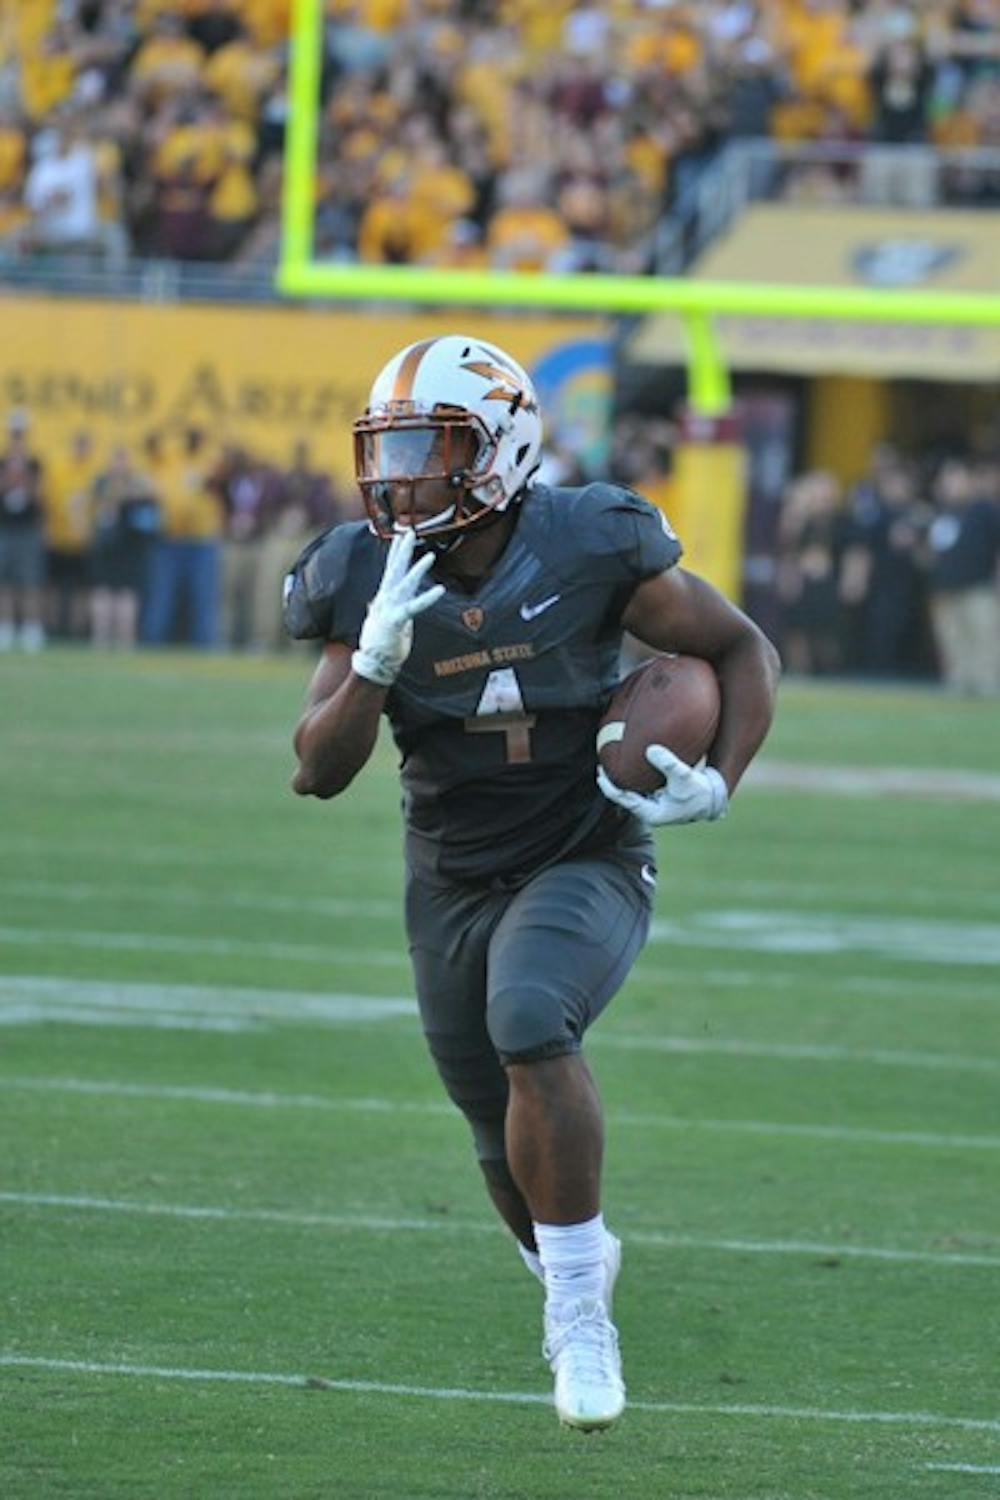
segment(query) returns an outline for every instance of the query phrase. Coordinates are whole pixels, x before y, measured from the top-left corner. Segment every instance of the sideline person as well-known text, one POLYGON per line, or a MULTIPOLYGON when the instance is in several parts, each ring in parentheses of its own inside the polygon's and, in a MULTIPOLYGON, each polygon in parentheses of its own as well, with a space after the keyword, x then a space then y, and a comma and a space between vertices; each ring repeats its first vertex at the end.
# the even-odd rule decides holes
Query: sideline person
POLYGON ((369 519, 329 529, 304 552, 286 582, 285 620, 291 635, 325 642, 296 732, 295 792, 325 799, 340 795, 370 758, 384 712, 400 752, 406 826, 406 921, 423 1027, 443 1084, 471 1127, 487 1190, 545 1291, 545 1353, 555 1375, 555 1404, 561 1421, 584 1430, 609 1426, 626 1401, 610 1301, 621 1253, 601 1214, 602 1111, 581 1047, 585 1032, 620 987, 646 939, 656 877, 651 825, 718 819, 771 722, 777 654, 755 625, 708 584, 677 566, 682 547, 659 512, 636 494, 608 483, 553 489, 534 482, 543 436, 537 396, 525 371, 498 348, 472 337, 451 335, 418 342, 397 354, 375 379, 368 408, 354 426, 357 476, 369 519), (595 778, 597 722, 618 680, 620 647, 626 629, 653 649, 705 656, 718 672, 723 708, 706 768, 690 769, 662 746, 648 753, 665 778, 662 789, 642 797, 595 778))

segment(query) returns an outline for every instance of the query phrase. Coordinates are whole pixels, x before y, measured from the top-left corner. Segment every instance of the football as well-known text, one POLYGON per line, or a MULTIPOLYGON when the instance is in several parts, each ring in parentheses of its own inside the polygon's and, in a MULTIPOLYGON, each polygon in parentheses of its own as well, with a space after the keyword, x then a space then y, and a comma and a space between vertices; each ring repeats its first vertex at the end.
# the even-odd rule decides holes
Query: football
POLYGON ((652 744, 665 745, 688 764, 695 765, 705 754, 714 740, 720 712, 720 692, 715 672, 707 661, 687 655, 662 655, 645 662, 619 684, 600 722, 597 739, 598 760, 611 780, 620 788, 647 793, 663 786, 663 778, 645 759, 645 749, 652 744))

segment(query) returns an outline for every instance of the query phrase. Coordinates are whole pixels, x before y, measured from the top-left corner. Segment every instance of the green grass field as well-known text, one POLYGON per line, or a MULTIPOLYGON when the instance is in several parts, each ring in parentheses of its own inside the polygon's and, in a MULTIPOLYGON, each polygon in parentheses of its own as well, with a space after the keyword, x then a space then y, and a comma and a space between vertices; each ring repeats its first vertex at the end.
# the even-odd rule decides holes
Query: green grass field
POLYGON ((617 1307, 631 1407, 614 1432, 591 1439, 557 1427, 540 1352, 540 1293, 487 1208, 461 1120, 443 1101, 416 1027, 401 931, 398 797, 389 747, 338 804, 292 798, 288 741, 310 663, 172 656, 115 658, 59 652, 0 662, 0 1265, 0 1493, 9 1500, 332 1497, 337 1500, 925 1500, 1000 1493, 997 1278, 1000 1267, 1000 900, 1000 709, 921 691, 787 685, 759 784, 746 786, 726 823, 666 833, 654 940, 590 1043, 609 1118, 606 1212, 626 1243, 617 1307), (793 772, 850 768, 849 784, 792 789, 793 772))

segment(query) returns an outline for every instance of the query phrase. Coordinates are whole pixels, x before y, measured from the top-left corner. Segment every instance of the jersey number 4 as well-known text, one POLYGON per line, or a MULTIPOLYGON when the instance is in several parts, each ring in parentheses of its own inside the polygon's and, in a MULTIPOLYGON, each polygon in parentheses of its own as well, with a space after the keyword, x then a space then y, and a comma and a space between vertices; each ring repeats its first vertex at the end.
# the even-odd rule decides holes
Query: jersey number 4
POLYGON ((506 760, 508 764, 523 764, 531 761, 531 744, 530 731, 536 722, 536 717, 526 713, 516 671, 510 667, 490 672, 478 703, 475 716, 464 719, 467 733, 503 733, 506 737, 506 760))

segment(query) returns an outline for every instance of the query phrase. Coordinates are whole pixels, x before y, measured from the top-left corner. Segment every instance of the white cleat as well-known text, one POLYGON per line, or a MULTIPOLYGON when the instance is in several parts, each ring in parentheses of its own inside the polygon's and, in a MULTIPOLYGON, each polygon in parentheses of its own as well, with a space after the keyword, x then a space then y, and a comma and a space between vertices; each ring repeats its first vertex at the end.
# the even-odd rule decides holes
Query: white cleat
POLYGON ((625 1407, 625 1389, 622 1377, 617 1333, 602 1300, 587 1298, 567 1304, 558 1319, 546 1316, 546 1335, 543 1352, 555 1376, 555 1404, 558 1417, 563 1424, 579 1430, 590 1431, 607 1428, 617 1420, 625 1407))

